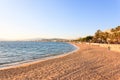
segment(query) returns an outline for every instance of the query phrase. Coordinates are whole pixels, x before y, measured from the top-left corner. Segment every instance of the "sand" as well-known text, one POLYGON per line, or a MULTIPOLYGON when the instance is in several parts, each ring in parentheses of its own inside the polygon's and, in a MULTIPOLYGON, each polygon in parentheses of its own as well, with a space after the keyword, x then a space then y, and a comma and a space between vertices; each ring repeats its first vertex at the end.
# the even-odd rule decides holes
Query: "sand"
POLYGON ((78 44, 73 43, 79 47, 81 48, 75 52, 74 52, 71 54, 46 60, 42 61, 39 62, 39 61, 33 63, 29 63, 25 64, 22 66, 19 65, 17 66, 4 69, 1 69, 0 72, 0 80, 120 80, 120 52, 111 51, 105 48, 97 46, 90 45, 84 44, 78 44))
POLYGON ((91 45, 98 45, 98 46, 107 48, 110 47, 110 50, 115 51, 116 51, 120 52, 120 44, 101 44, 95 43, 91 43, 91 45))

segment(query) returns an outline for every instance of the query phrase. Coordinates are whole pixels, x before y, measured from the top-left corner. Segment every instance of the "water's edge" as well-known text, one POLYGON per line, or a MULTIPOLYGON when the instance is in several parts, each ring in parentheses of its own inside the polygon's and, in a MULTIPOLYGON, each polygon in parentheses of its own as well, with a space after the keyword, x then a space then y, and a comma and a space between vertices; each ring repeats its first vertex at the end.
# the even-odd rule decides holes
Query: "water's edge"
POLYGON ((75 45, 71 43, 67 43, 75 47, 76 49, 70 52, 56 55, 53 55, 51 56, 38 59, 29 60, 25 61, 18 62, 9 64, 6 64, 1 67, 0 66, 0 70, 12 68, 20 67, 28 65, 37 63, 48 60, 57 58, 61 57, 66 56, 75 52, 79 50, 79 49, 80 48, 75 45))

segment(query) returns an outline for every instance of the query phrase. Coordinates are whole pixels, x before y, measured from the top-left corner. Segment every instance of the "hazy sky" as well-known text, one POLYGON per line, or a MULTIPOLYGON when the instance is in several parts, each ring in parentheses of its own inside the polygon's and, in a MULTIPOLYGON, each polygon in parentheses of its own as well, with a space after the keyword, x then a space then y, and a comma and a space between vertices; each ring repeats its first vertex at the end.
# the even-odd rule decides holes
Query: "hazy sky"
POLYGON ((105 30, 120 25, 120 0, 0 0, 0 39, 5 39, 12 40, 38 38, 77 38, 83 36, 89 35, 93 35, 96 30, 98 29, 105 30))

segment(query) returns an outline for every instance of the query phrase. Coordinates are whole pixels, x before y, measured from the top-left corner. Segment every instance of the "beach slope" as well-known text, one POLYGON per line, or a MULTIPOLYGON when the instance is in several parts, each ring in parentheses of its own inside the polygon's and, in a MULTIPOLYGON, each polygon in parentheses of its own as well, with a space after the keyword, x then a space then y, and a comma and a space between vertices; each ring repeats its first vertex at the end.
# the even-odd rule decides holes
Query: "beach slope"
POLYGON ((99 47, 100 46, 95 46, 83 44, 77 44, 73 43, 80 48, 80 49, 73 53, 65 56, 55 58, 46 60, 45 61, 27 64, 23 66, 12 67, 7 69, 1 69, 0 72, 0 80, 120 80, 120 53, 118 52, 110 51, 105 48, 99 47))

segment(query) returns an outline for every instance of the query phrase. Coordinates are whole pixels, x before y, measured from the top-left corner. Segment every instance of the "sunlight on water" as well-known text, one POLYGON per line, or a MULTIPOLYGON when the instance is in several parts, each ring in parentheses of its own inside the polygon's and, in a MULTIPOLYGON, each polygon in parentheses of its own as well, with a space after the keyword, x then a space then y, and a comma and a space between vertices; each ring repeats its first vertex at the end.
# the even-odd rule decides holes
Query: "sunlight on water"
POLYGON ((5 65, 3 64, 8 64, 18 62, 30 60, 41 58, 47 57, 55 55, 57 55, 65 53, 72 51, 76 49, 75 47, 67 43, 57 42, 0 42, 0 66, 5 65))

